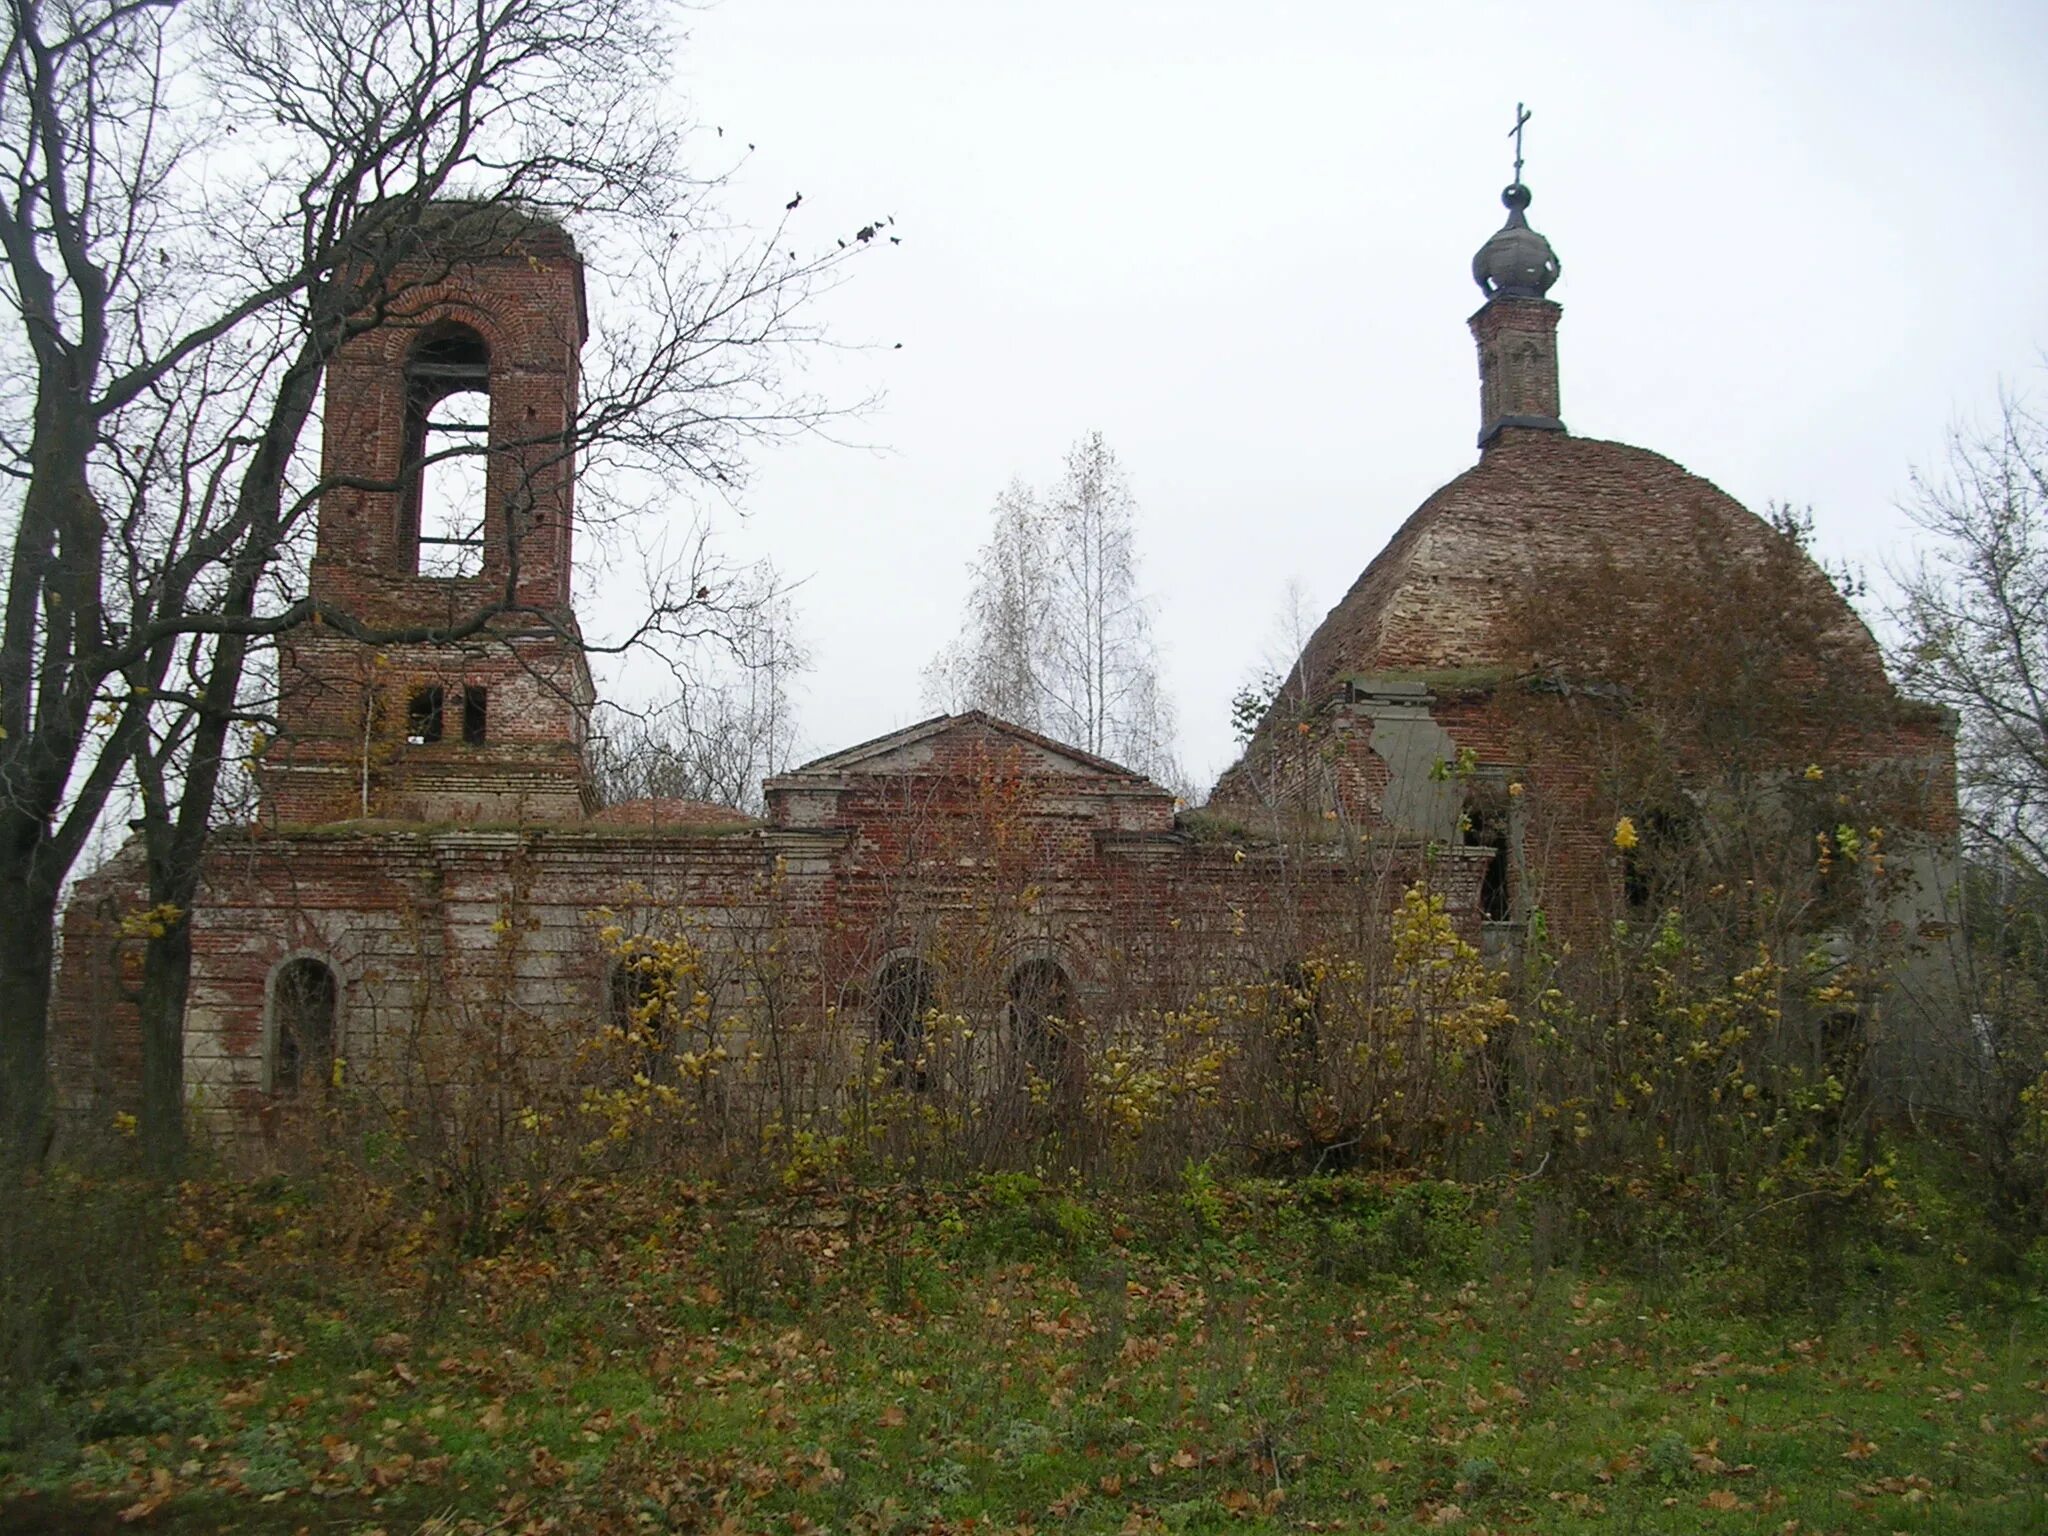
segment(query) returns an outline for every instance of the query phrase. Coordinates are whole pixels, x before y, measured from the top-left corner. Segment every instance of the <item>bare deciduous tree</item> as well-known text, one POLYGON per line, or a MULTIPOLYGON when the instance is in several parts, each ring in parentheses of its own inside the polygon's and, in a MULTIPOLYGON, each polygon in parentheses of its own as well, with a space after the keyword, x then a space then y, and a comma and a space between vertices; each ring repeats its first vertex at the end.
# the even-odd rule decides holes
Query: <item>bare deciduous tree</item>
MULTIPOLYGON (((0 441, 9 529, 0 658, 0 874, 16 904, 0 935, 0 1134, 7 1157, 35 1157, 50 1132, 47 1039, 55 922, 65 880, 126 773, 138 778, 152 899, 163 914, 144 958, 149 1140, 159 1164, 176 1157, 188 907, 238 724, 253 713, 245 675, 267 641, 313 619, 372 644, 561 631, 564 617, 521 606, 514 548, 505 583, 486 600, 392 632, 306 595, 302 560, 322 486, 302 449, 331 358, 349 335, 405 307, 405 292, 524 218, 567 220, 578 232, 596 299, 577 421, 548 442, 514 445, 531 458, 583 470, 585 516, 659 502, 663 487, 738 480, 747 438, 816 419, 818 405, 784 391, 775 361, 808 333, 801 306, 842 254, 796 257, 782 231, 748 239, 715 211, 716 179, 694 174, 664 90, 675 39, 664 0, 14 0, 0 57, 0 279, 19 325, 0 329, 0 441)), ((689 633, 699 588, 683 587, 619 643, 689 633)))
POLYGON ((1914 566, 1895 575, 1900 595, 1892 614, 1900 635, 1895 662, 1907 691, 1956 713, 1958 770, 1966 823, 1980 844, 2021 862, 2036 880, 2048 874, 2048 424, 2022 402, 2008 397, 1990 431, 1955 430, 1944 470, 1915 476, 1908 512, 1931 540, 1914 566))
POLYGON ((649 710, 605 706, 594 724, 589 766, 599 794, 608 805, 639 798, 676 798, 705 801, 758 814, 763 780, 790 767, 799 743, 791 687, 810 664, 810 656, 797 631, 793 605, 772 567, 763 564, 730 583, 733 620, 708 659, 681 676, 674 700, 649 710))
POLYGON ((1313 704, 1312 687, 1318 672, 1312 646, 1318 623, 1309 605, 1306 589, 1299 577, 1290 577, 1284 586, 1281 602, 1269 622, 1266 647, 1255 670, 1234 694, 1231 702, 1233 733, 1241 745, 1249 742, 1269 710, 1284 699, 1304 719, 1313 704))
POLYGON ((1018 481, 997 498, 992 534, 975 563, 965 629, 926 669, 927 695, 942 708, 979 708, 1170 782, 1178 782, 1173 708, 1160 683, 1148 601, 1139 593, 1134 500, 1117 458, 1098 431, 1082 437, 1069 452, 1061 479, 1043 497, 1018 481))
POLYGON ((2042 1000, 2048 988, 2048 712, 2048 422, 2022 399, 2007 395, 1989 429, 1955 428, 1943 469, 1915 476, 1907 510, 1929 539, 1910 568, 1894 571, 1894 665, 1909 692, 1952 711, 1966 860, 1960 903, 1968 939, 1961 985, 1969 1023, 1949 1066, 1968 1093, 1961 1127, 1972 1161, 1985 1175, 1989 1210, 2016 1255, 2043 1230, 2048 1141, 2040 1096, 2041 1069, 2048 1047, 2042 1000))

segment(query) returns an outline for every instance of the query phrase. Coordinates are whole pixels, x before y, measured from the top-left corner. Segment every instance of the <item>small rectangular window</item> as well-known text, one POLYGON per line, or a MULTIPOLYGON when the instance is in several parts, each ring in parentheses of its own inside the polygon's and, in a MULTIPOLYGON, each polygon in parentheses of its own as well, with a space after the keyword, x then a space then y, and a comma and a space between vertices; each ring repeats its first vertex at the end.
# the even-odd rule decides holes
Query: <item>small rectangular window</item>
POLYGON ((443 737, 443 689, 437 685, 416 690, 409 701, 407 742, 417 745, 438 742, 443 737))
POLYGON ((487 721, 487 689, 480 685, 466 685, 463 691, 463 738, 466 744, 479 745, 486 741, 487 721))

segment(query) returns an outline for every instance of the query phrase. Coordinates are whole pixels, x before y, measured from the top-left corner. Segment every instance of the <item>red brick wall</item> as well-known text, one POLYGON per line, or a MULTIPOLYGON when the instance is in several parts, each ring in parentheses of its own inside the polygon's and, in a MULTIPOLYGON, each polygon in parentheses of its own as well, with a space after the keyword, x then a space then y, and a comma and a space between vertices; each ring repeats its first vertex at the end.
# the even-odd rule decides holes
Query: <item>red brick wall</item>
MULTIPOLYGON (((812 824, 662 830, 588 822, 514 828, 395 826, 223 834, 214 847, 194 928, 194 978, 187 1025, 187 1083, 218 1131, 257 1146, 278 1110, 263 1089, 267 988, 278 966, 298 954, 324 957, 341 978, 341 1055, 362 1064, 391 1061, 418 1022, 464 1009, 553 1022, 565 1042, 583 1036, 600 1015, 609 954, 600 932, 608 922, 679 928, 717 955, 772 939, 816 1019, 834 1018, 851 1058, 872 1027, 870 983, 885 957, 908 950, 928 957, 958 1000, 997 997, 1011 965, 1031 954, 1057 958, 1090 1017, 1135 1017, 1173 1000, 1195 966, 1272 963, 1384 934, 1387 909, 1410 880, 1428 877, 1465 913, 1476 901, 1477 865, 1457 854, 1429 862, 1420 848, 1285 845, 1196 837, 1176 826, 1170 795, 1139 780, 1062 770, 976 726, 934 744, 910 770, 838 774, 833 814, 812 824)), ((117 994, 124 946, 110 943, 109 923, 142 904, 130 869, 119 864, 83 882, 69 914, 58 1030, 64 1105, 89 1120, 131 1104, 140 1061, 134 1015, 117 994)))

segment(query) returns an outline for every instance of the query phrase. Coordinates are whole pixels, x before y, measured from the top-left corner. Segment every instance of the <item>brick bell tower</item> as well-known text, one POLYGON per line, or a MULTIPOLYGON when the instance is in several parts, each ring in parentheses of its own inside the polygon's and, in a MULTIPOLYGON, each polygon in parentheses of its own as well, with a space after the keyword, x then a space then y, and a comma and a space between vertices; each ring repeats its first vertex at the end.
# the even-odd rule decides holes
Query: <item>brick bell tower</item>
POLYGON ((555 223, 513 206, 440 202, 393 238, 404 240, 380 323, 346 341, 327 369, 317 546, 310 573, 311 595, 379 633, 447 631, 511 594, 512 608, 467 637, 372 646, 319 623, 289 635, 281 653, 280 733, 263 758, 261 781, 270 818, 291 825, 374 817, 422 821, 552 821, 579 818, 590 806, 583 751, 593 690, 572 607, 573 429, 586 318, 581 262, 569 235, 555 223))

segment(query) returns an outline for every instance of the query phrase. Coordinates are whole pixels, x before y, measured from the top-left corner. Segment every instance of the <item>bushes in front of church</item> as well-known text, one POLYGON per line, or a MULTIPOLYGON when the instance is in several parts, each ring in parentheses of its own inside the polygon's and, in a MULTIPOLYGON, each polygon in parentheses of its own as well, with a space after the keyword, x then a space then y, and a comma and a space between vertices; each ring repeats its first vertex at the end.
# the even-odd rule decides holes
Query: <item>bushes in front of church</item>
MULTIPOLYGON (((584 1179, 650 1168, 741 1189, 957 1183, 988 1172, 1034 1177, 1054 1187, 1175 1188, 1192 1167, 1308 1180, 1352 1173, 1457 1184, 1526 1224, 1533 1253, 1597 1253, 1652 1271, 1741 1254, 1763 1256, 1750 1271, 1815 1297, 1840 1288, 1862 1254, 1952 1228, 1953 1209, 1930 1221, 1901 1117, 1884 1104, 1872 1068, 1895 941, 1879 924, 1822 942, 1772 888, 1701 889, 1688 904, 1638 904, 1591 942, 1565 943, 1532 911, 1509 961, 1487 958, 1425 879, 1371 899, 1379 917, 1320 925, 1226 902, 1156 939, 1147 964, 1167 984, 1144 994, 1023 987, 1012 932, 1028 895, 962 908, 924 930, 915 971, 833 951, 764 917, 711 932, 649 903, 590 916, 610 962, 605 989, 583 1025, 565 1031, 516 891, 496 920, 470 1004, 423 998, 381 1020, 385 1060, 348 1062, 322 1107, 321 1144, 433 1210, 456 1248, 485 1253, 550 1216, 584 1179)), ((2008 1136, 2009 1240, 1973 1249, 2011 1271, 2031 1242, 2028 1182, 2048 1145, 2043 1096, 2022 1092, 2008 1136)), ((1839 836, 1812 857, 1851 861, 1839 836)), ((1868 866, 1883 838, 1866 836, 1854 857, 1868 866)), ((1941 1188, 1976 1176, 1965 1155, 1941 1188)))

